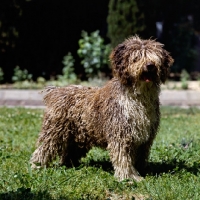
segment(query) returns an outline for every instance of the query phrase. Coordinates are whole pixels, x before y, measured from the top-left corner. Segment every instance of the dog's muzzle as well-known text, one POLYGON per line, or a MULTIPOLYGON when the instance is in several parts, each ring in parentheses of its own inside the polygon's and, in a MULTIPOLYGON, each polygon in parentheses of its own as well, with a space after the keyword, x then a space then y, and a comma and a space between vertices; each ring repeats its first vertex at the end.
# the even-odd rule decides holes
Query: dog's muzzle
POLYGON ((143 71, 141 75, 141 79, 146 82, 150 82, 156 79, 155 78, 155 77, 157 73, 157 69, 155 65, 152 63, 148 63, 143 67, 143 71))

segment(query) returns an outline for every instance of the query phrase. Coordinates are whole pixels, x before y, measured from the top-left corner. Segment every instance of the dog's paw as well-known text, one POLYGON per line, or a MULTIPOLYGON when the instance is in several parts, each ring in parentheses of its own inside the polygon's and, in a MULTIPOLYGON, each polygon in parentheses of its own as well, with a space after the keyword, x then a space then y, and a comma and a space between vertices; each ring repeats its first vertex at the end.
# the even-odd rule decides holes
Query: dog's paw
POLYGON ((31 168, 34 169, 38 169, 42 168, 41 165, 41 163, 31 163, 31 168))

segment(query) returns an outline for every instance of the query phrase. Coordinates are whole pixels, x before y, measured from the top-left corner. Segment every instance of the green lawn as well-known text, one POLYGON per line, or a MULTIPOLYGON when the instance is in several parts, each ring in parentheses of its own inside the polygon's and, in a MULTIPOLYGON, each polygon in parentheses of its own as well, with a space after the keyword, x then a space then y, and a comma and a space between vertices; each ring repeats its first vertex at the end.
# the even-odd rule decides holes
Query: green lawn
POLYGON ((149 165, 148 174, 142 182, 138 183, 131 183, 127 181, 117 182, 113 176, 113 171, 110 164, 107 153, 97 148, 90 152, 86 158, 82 159, 82 164, 77 168, 69 168, 61 167, 55 162, 53 168, 37 170, 31 170, 29 163, 29 158, 35 148, 35 143, 41 125, 43 110, 16 108, 0 108, 0 200, 29 200, 80 199, 135 199, 182 200, 200 200, 200 110, 196 109, 182 109, 170 108, 162 108, 162 116, 160 130, 152 148, 149 165))

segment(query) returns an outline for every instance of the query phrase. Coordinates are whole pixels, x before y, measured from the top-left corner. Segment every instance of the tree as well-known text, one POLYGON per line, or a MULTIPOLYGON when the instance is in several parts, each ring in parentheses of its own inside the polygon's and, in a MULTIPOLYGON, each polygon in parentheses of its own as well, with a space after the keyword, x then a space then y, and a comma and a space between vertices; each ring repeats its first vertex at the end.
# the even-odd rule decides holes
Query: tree
POLYGON ((10 75, 10 68, 14 68, 16 64, 16 48, 19 37, 18 23, 20 18, 21 18, 22 12, 21 5, 19 5, 16 1, 12 0, 9 1, 5 0, 1 0, 0 3, 0 65, 2 68, 4 72, 4 79, 8 79, 8 77, 11 78, 10 75))
POLYGON ((108 24, 108 37, 109 37, 111 41, 111 45, 114 47, 115 46, 126 38, 134 34, 138 34, 145 29, 144 20, 144 15, 141 11, 140 13, 138 7, 136 0, 110 0, 109 4, 109 8, 107 20, 108 24))
POLYGON ((167 50, 171 52, 172 55, 175 60, 174 64, 171 70, 172 72, 181 73, 182 70, 185 69, 189 72, 192 72, 195 68, 195 64, 198 53, 195 48, 196 44, 196 35, 197 31, 195 30, 198 26, 199 20, 197 16, 197 12, 196 7, 200 7, 200 3, 195 2, 194 0, 190 1, 180 0, 175 1, 171 0, 166 1, 162 0, 160 3, 160 10, 162 10, 163 16, 163 32, 162 41, 165 45, 167 50))
POLYGON ((1 43, 0 50, 2 52, 6 52, 10 50, 8 49, 12 49, 16 46, 16 42, 18 37, 17 23, 18 18, 19 19, 21 14, 21 10, 20 6, 15 4, 14 1, 11 1, 1 0, 0 5, 0 45, 1 43))

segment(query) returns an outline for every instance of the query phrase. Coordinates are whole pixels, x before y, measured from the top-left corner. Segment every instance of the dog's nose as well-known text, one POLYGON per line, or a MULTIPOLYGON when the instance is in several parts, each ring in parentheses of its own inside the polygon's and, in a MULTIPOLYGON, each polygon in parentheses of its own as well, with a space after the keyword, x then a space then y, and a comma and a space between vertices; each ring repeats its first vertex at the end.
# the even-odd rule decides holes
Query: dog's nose
POLYGON ((147 63, 146 66, 146 70, 148 71, 152 71, 156 68, 154 64, 152 63, 147 63))

